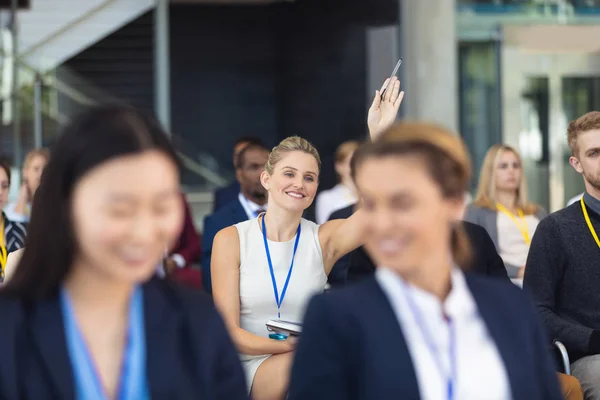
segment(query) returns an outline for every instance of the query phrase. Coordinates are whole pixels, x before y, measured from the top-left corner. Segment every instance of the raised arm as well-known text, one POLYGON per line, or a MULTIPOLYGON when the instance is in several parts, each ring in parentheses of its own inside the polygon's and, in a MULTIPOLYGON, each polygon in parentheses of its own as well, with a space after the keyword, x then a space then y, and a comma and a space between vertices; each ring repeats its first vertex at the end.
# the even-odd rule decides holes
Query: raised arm
MULTIPOLYGON (((359 209, 350 218, 329 221, 320 226, 319 235, 324 259, 325 271, 328 275, 336 261, 341 257, 364 244, 366 231, 365 227, 367 220, 359 209)), ((388 86, 382 99, 380 93, 388 83, 387 79, 380 90, 376 91, 372 104, 368 112, 368 126, 371 139, 374 140, 394 123, 400 106, 404 97, 404 92, 400 90, 400 81, 394 76, 388 86)))
POLYGON ((371 140, 376 139, 379 135, 393 124, 396 119, 398 111, 404 97, 404 92, 400 90, 400 81, 395 77, 393 77, 382 99, 380 94, 390 79, 386 80, 382 86, 381 91, 376 91, 372 104, 368 112, 368 126, 371 140))
POLYGON ((248 355, 278 354, 293 351, 294 343, 290 341, 278 341, 259 336, 240 328, 240 296, 239 292, 240 272, 240 247, 237 229, 233 225, 220 231, 214 239, 211 262, 212 287, 214 301, 222 316, 234 343, 240 353, 248 355))

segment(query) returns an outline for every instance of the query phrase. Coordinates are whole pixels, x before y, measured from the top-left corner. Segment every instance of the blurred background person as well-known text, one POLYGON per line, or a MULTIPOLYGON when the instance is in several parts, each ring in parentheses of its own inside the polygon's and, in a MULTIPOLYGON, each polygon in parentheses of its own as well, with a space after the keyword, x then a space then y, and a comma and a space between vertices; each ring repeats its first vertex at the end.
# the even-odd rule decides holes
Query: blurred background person
MULTIPOLYGON (((8 254, 17 250, 24 246, 26 235, 26 229, 24 225, 18 222, 13 221, 8 218, 3 211, 0 215, 0 280, 4 279, 7 263, 8 254)), ((0 210, 2 210, 7 201, 9 191, 11 182, 11 174, 10 167, 5 163, 0 161, 0 210)))
POLYGON ((354 152, 359 146, 359 141, 347 141, 339 145, 335 153, 335 169, 338 180, 338 184, 331 189, 322 191, 316 198, 316 224, 322 224, 327 221, 332 213, 349 205, 356 203, 357 200, 353 183, 350 174, 350 161, 354 152))
POLYGON ((47 398, 50 392, 60 399, 126 399, 177 398, 246 399, 245 381, 237 355, 224 326, 209 298, 174 285, 165 280, 151 279, 166 247, 177 239, 183 220, 177 157, 166 134, 155 120, 128 107, 106 106, 89 110, 69 124, 55 146, 41 185, 34 198, 34 210, 45 206, 53 212, 34 212, 29 227, 28 244, 12 277, 0 291, 0 310, 5 318, 0 331, 0 339, 6 348, 0 357, 0 397, 7 399, 30 398, 47 398))
POLYGON ((527 193, 527 185, 520 156, 516 150, 509 146, 498 144, 490 148, 485 157, 481 170, 476 198, 466 209, 465 220, 482 226, 487 230, 504 262, 508 275, 512 279, 522 279, 532 238, 539 223, 547 214, 542 207, 529 201, 527 193))
MULTIPOLYGON (((236 179, 228 185, 215 191, 214 197, 213 212, 217 211, 223 206, 234 200, 240 192, 240 185, 238 180, 236 179)), ((238 166, 238 157, 240 152, 249 144, 257 144, 262 145, 262 141, 258 138, 251 136, 246 136, 237 139, 234 145, 232 160, 234 168, 237 172, 238 166)))
POLYGON ((199 265, 201 254, 201 238, 197 231, 193 218, 191 210, 184 193, 181 193, 181 200, 184 211, 183 228, 175 245, 167 256, 163 261, 163 269, 164 275, 179 282, 198 289, 202 289, 202 280, 200 268, 195 268, 195 264, 199 265))
POLYGON ((391 128, 373 143, 360 148, 353 159, 353 172, 367 223, 366 247, 378 266, 375 276, 349 288, 318 296, 309 304, 292 371, 289 400, 406 399, 482 399, 545 400, 562 398, 542 327, 532 306, 523 292, 511 284, 463 273, 461 269, 472 256, 468 239, 458 221, 462 216, 465 191, 470 179, 471 167, 466 148, 458 137, 440 127, 419 123, 405 123, 391 128))
POLYGON ((204 230, 202 240, 202 266, 203 286, 208 293, 212 293, 211 274, 211 260, 214 237, 220 230, 246 220, 255 218, 262 212, 266 210, 267 198, 267 193, 260 180, 261 174, 268 159, 269 149, 263 144, 259 142, 251 142, 238 154, 238 163, 236 169, 236 179, 240 188, 235 198, 216 212, 206 217, 204 221, 204 230))
POLYGON ((16 222, 27 223, 30 218, 32 200, 39 186, 43 171, 49 159, 50 154, 47 149, 35 149, 27 153, 22 169, 21 184, 16 202, 10 204, 5 208, 5 212, 9 219, 16 222))

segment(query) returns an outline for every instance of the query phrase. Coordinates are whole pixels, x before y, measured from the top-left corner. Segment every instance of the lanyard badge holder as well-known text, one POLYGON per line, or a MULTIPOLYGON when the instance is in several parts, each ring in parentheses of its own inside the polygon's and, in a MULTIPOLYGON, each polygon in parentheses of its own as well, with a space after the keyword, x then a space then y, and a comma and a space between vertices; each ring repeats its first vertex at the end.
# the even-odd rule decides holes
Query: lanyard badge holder
MULTIPOLYGON (((262 231, 265 249, 271 277, 274 294, 278 310, 278 318, 281 318, 280 312, 280 308, 286 294, 294 263, 295 256, 298 246, 301 233, 301 224, 299 224, 296 235, 296 239, 294 245, 292 258, 284 286, 281 293, 281 298, 279 295, 269 248, 268 244, 265 220, 265 216, 263 216, 262 223, 262 231)), ((286 340, 288 336, 282 333, 271 333, 268 338, 275 340, 286 340)))

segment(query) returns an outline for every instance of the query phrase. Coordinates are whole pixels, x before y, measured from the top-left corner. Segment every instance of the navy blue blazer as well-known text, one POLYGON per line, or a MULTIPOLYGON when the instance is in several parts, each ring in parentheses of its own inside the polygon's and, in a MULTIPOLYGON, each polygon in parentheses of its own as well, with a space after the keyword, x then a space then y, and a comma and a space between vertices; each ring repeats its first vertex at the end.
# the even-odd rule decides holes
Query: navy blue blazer
MULTIPOLYGON (((390 303, 373 276, 358 284, 317 296, 311 300, 304 321, 303 334, 298 345, 292 370, 289 400, 331 400, 420 399, 419 390, 415 370, 400 326, 390 303)), ((547 340, 535 310, 526 295, 517 286, 490 278, 466 275, 467 283, 489 332, 494 340, 505 365, 514 400, 562 400, 554 365, 547 347, 547 340)))
POLYGON ((240 202, 238 196, 233 200, 214 213, 204 218, 204 227, 202 241, 202 267, 203 287, 208 293, 212 293, 210 266, 213 242, 216 235, 220 230, 244 221, 248 220, 248 215, 240 202))
MULTIPOLYGON (((154 279, 143 286, 147 355, 147 377, 151 399, 203 399, 226 400, 248 399, 245 378, 237 353, 218 314, 207 295, 162 280, 154 279)), ((0 290, 0 314, 2 318, 0 329, 0 398, 4 400, 32 399, 41 400, 75 400, 75 385, 64 332, 62 315, 58 293, 48 299, 26 304, 21 300, 3 297, 0 290)))
POLYGON ((213 212, 215 212, 232 201, 236 199, 241 189, 239 184, 236 180, 230 184, 225 187, 216 190, 214 197, 213 212))

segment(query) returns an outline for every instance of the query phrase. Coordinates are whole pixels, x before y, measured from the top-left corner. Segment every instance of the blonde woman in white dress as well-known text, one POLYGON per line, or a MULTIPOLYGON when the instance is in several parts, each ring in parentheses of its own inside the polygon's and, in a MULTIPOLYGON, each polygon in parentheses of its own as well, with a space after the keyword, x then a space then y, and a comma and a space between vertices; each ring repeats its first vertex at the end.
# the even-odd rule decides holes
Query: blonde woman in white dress
MULTIPOLYGON (((240 354, 245 371, 249 390, 254 400, 280 400, 285 398, 295 343, 291 340, 271 340, 265 325, 268 319, 281 319, 300 322, 306 305, 312 295, 324 289, 327 275, 338 258, 361 245, 365 236, 363 214, 359 211, 346 220, 334 220, 319 226, 302 218, 303 213, 313 202, 318 186, 321 165, 318 153, 310 143, 300 137, 291 137, 282 141, 271 153, 260 180, 268 192, 269 201, 266 213, 256 218, 222 230, 214 238, 211 268, 214 301, 221 312, 240 354)), ((373 138, 392 124, 403 97, 398 79, 393 78, 382 99, 378 90, 369 112, 369 129, 373 138)))

